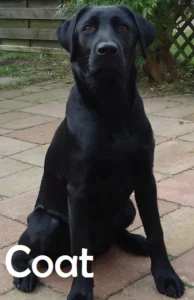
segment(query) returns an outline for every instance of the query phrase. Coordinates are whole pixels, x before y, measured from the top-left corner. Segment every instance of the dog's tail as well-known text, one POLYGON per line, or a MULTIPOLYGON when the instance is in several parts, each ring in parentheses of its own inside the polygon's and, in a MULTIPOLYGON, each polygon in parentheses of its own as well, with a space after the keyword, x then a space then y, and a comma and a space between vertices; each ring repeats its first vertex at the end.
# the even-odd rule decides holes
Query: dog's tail
POLYGON ((117 232, 115 239, 116 244, 123 250, 126 252, 129 252, 135 254, 135 255, 148 256, 149 254, 147 239, 144 237, 140 235, 131 233, 126 229, 117 232))

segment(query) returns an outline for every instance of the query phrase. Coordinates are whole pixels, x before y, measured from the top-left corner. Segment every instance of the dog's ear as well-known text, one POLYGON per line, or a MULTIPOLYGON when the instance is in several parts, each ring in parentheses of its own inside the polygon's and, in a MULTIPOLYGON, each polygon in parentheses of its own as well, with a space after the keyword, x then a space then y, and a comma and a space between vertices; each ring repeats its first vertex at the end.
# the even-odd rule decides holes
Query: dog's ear
POLYGON ((75 49, 74 45, 75 47, 74 35, 75 29, 77 22, 82 15, 88 10, 88 7, 83 7, 85 8, 80 9, 75 15, 68 19, 62 24, 58 26, 56 33, 57 37, 57 39, 61 45, 66 51, 70 53, 71 57, 71 62, 74 58, 75 49))
POLYGON ((147 48, 152 44, 156 37, 156 33, 154 25, 150 22, 141 16, 140 14, 134 13, 134 18, 136 25, 138 29, 139 35, 139 40, 143 57, 146 59, 147 55, 147 48))
POLYGON ((156 37, 156 32, 153 24, 147 20, 141 15, 132 11, 127 7, 123 6, 121 6, 121 7, 133 20, 138 30, 140 44, 143 57, 146 59, 147 55, 147 48, 152 44, 156 37))
POLYGON ((64 22, 63 24, 59 25, 56 32, 57 38, 58 41, 65 50, 70 53, 71 49, 71 31, 73 30, 72 25, 73 21, 72 23, 74 17, 72 17, 64 22))

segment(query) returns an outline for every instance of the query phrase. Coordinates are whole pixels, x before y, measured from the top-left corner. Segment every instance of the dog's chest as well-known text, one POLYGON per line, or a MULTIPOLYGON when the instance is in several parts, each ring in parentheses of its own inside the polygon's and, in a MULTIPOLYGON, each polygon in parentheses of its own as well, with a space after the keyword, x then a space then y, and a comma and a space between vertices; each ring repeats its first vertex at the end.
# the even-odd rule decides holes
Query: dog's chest
POLYGON ((102 166, 106 169, 107 168, 114 170, 115 169, 124 171, 125 169, 133 171, 138 168, 139 164, 142 167, 148 163, 150 154, 150 147, 149 143, 136 134, 131 134, 126 130, 121 131, 123 132, 115 133, 105 131, 100 135, 96 135, 96 140, 92 147, 89 146, 88 158, 90 158, 97 164, 102 166))

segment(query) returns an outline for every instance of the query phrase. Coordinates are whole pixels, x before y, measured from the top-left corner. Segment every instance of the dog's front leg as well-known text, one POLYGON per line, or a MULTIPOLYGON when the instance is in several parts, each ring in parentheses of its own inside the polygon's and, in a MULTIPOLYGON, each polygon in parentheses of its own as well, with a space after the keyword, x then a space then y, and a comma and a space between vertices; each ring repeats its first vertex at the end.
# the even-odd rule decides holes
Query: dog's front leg
MULTIPOLYGON (((91 200, 87 194, 85 187, 69 185, 68 188, 69 197, 68 201, 69 209, 69 219, 71 239, 71 246, 72 256, 78 256, 77 267, 77 277, 74 277, 70 293, 67 300, 93 300, 93 278, 84 277, 84 274, 82 274, 82 262, 79 258, 82 253, 82 249, 84 248, 88 250, 88 256, 92 255, 91 254, 91 250, 89 238, 89 201, 91 200)), ((87 272, 91 274, 92 268, 92 262, 88 260, 87 267, 87 272)))
POLYGON ((166 295, 170 297, 177 298, 183 295, 184 291, 184 286, 182 282, 172 267, 169 261, 163 237, 163 233, 160 221, 157 202, 157 191, 155 179, 153 173, 149 174, 146 174, 137 178, 135 188, 135 195, 138 207, 145 231, 147 236, 148 246, 150 254, 151 260, 151 268, 157 288, 159 292, 166 295))

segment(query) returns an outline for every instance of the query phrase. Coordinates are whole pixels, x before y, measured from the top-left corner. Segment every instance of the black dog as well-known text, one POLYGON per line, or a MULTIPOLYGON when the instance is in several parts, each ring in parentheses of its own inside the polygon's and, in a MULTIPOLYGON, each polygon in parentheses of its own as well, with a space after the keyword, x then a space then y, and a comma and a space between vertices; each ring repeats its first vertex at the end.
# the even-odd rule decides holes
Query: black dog
MULTIPOLYGON (((76 83, 71 91, 67 105, 66 117, 57 130, 47 153, 45 160, 44 173, 39 194, 34 210, 28 219, 28 227, 19 240, 19 244, 28 246, 31 250, 30 256, 18 251, 13 258, 14 268, 19 271, 24 271, 28 266, 30 259, 41 254, 48 255, 54 261, 63 254, 80 256, 82 248, 88 248, 88 255, 98 256, 108 250, 114 242, 126 250, 142 255, 151 255, 151 269, 158 291, 163 294, 176 298, 184 294, 184 285, 171 266, 167 255, 158 211, 156 183, 153 173, 154 147, 155 147, 152 129, 145 113, 143 104, 136 85, 136 70, 135 65, 136 45, 139 41, 144 58, 147 48, 153 41, 155 37, 155 32, 152 24, 139 15, 122 6, 111 6, 109 7, 85 7, 59 27, 57 31, 57 36, 60 43, 71 55, 72 69, 76 83), (135 217, 135 209, 129 197, 134 191, 141 218, 146 232, 147 238, 130 233, 126 229, 133 221, 135 217)), ((93 300, 93 279, 82 276, 80 261, 78 264, 78 277, 74 278, 68 300, 93 300)), ((36 276, 31 273, 28 277, 21 279, 14 278, 14 283, 19 290, 28 291, 33 290, 36 284, 36 276)), ((88 273, 92 270, 91 261, 88 266, 88 273)))

